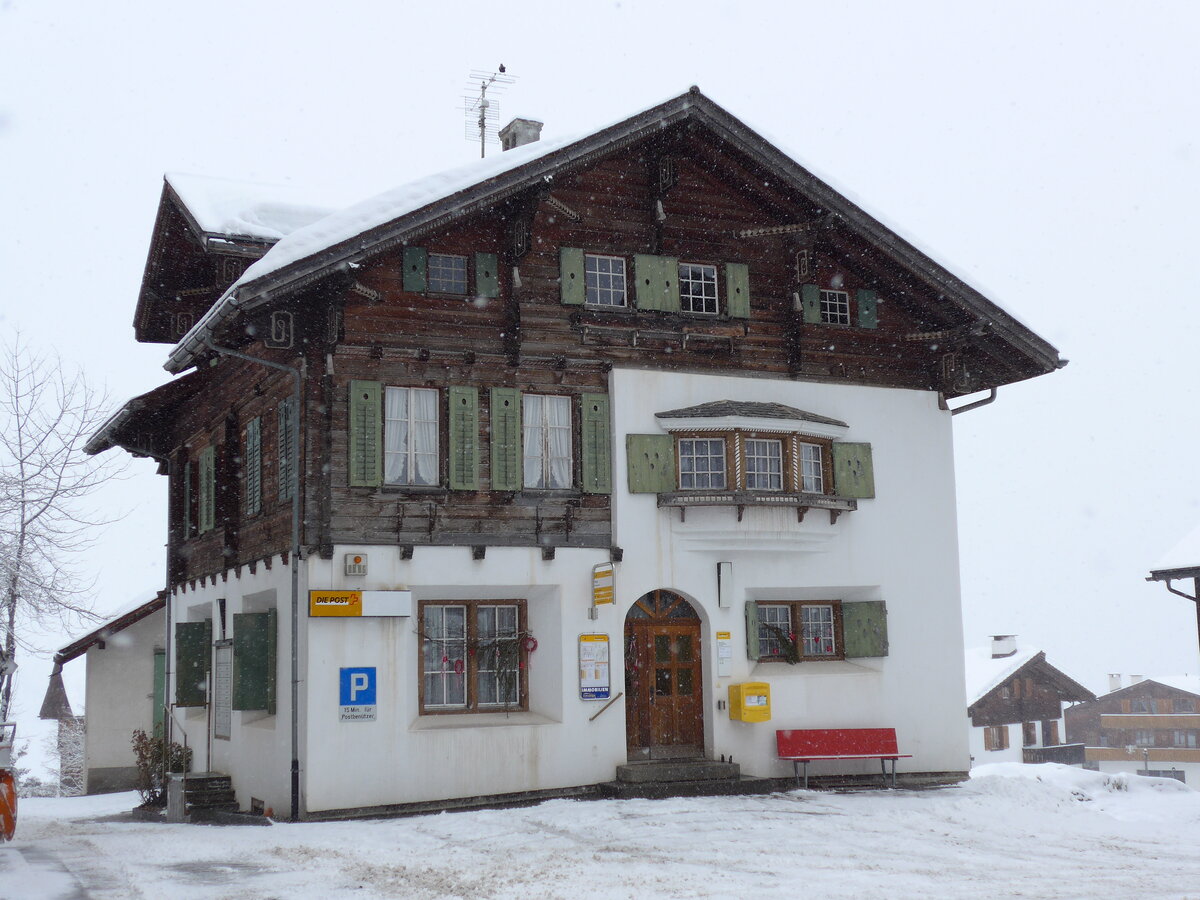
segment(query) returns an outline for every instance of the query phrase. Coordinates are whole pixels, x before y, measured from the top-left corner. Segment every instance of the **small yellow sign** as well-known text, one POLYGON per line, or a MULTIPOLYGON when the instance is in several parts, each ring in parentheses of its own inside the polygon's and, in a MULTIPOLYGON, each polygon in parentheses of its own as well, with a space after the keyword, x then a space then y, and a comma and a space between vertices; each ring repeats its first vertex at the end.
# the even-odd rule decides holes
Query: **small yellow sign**
POLYGON ((355 590, 311 590, 310 595, 310 617, 362 617, 362 592, 355 590))
POLYGON ((614 603, 614 567, 610 562, 593 566, 592 583, 593 605, 610 604, 614 603))

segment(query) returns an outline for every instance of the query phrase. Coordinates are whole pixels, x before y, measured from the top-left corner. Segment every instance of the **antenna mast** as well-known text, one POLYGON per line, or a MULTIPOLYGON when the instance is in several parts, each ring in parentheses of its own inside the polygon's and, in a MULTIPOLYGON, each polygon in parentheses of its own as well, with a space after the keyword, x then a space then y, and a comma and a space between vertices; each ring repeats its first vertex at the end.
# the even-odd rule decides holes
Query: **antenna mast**
POLYGON ((496 96, 502 93, 508 85, 515 83, 517 77, 506 74, 506 68, 502 63, 496 71, 470 70, 468 91, 478 91, 477 95, 473 93, 464 96, 464 111, 466 115, 466 139, 479 141, 481 158, 485 157, 487 140, 498 141, 499 104, 496 96))

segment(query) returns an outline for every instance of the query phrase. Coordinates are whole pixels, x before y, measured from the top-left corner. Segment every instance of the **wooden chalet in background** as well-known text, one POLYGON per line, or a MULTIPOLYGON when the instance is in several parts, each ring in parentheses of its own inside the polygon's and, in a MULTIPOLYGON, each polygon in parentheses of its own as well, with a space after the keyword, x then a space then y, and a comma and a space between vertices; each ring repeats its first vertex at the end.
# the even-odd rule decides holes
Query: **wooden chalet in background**
POLYGON ((1055 349, 694 89, 578 141, 537 141, 538 122, 515 129, 531 142, 461 170, 422 180, 327 215, 311 205, 267 203, 171 175, 165 185, 134 324, 137 340, 174 344, 166 368, 181 377, 125 405, 89 444, 90 453, 116 446, 156 459, 169 480, 169 625, 172 696, 200 766, 232 773, 241 799, 264 798, 280 809, 302 815, 476 796, 571 790, 606 779, 629 755, 735 755, 752 774, 782 774, 769 733, 726 720, 723 693, 731 679, 775 680, 776 716, 894 727, 914 749, 913 772, 964 772, 961 732, 959 628, 957 573, 940 549, 955 539, 948 399, 1048 373, 1063 365, 1055 349), (575 687, 580 631, 617 632, 610 658, 626 713, 599 717, 575 687), (311 589, 380 591, 412 591, 413 614, 370 621, 305 616, 311 589), (378 720, 338 720, 337 670, 365 665, 379 680, 378 720), (618 602, 589 618, 588 573, 616 563, 618 602), (381 780, 337 769, 333 761, 353 750, 381 780), (521 647, 492 666, 475 652, 507 640, 521 647), (805 674, 822 674, 823 700, 804 704, 805 674), (745 656, 731 662, 717 642, 745 642, 745 656))

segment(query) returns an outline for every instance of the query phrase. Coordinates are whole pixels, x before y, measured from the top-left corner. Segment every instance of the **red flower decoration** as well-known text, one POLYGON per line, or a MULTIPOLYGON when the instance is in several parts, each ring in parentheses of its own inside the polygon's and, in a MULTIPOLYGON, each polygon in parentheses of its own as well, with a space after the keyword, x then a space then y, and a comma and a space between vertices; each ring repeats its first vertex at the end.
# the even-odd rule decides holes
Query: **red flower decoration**
POLYGON ((454 663, 454 668, 455 674, 460 675, 464 673, 465 669, 465 665, 464 660, 460 659, 456 659, 454 663))

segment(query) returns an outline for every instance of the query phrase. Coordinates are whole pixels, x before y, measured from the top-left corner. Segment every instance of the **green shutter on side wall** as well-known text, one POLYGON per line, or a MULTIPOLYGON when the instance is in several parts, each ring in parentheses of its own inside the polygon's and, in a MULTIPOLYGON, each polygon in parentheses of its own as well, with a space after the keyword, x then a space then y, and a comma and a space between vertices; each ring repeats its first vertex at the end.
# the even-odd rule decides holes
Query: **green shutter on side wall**
POLYGON ((291 499, 296 485, 296 476, 295 435, 293 410, 295 403, 295 397, 289 397, 280 402, 277 412, 277 429, 278 439, 277 444, 278 466, 278 499, 282 501, 291 499))
POLYGON ((812 284, 804 284, 801 289, 801 295, 803 311, 803 322, 810 324, 820 324, 822 320, 820 305, 820 289, 818 285, 812 284))
POLYGON ((661 303, 660 309, 672 312, 678 312, 681 308, 679 285, 679 259, 668 257, 662 257, 660 261, 660 272, 662 280, 663 297, 661 303))
POLYGON ((728 315, 732 318, 750 318, 750 299, 748 265, 739 263, 726 263, 726 300, 728 315))
POLYGON ((271 608, 267 613, 267 652, 266 695, 267 712, 273 716, 277 711, 277 687, 276 683, 277 675, 278 647, 278 617, 276 608, 271 608))
POLYGON ((349 426, 348 455, 349 485, 372 488, 382 483, 382 388, 379 382, 354 380, 349 385, 349 426))
POLYGON ((238 613, 232 616, 233 628, 233 643, 232 708, 236 710, 267 710, 268 613, 238 613))
POLYGON ((889 646, 888 639, 886 605, 884 601, 861 601, 842 603, 842 610, 845 656, 849 658, 884 657, 888 655, 889 646))
POLYGON ((416 247, 405 247, 403 254, 403 290, 410 292, 425 292, 427 288, 427 252, 424 248, 416 247))
POLYGON ((877 292, 869 289, 857 289, 856 296, 858 311, 858 324, 860 328, 875 329, 878 325, 877 292))
POLYGON ((204 706, 206 701, 206 684, 211 665, 211 619, 198 622, 178 622, 175 627, 175 705, 182 707, 204 706))
POLYGON ((184 540, 189 539, 193 533, 192 525, 193 513, 192 465, 190 459, 183 463, 183 474, 182 523, 183 527, 182 534, 184 540))
POLYGON ((499 292, 498 257, 492 253, 475 253, 475 292, 477 296, 484 298, 498 298, 499 292))
POLYGON ((152 713, 153 731, 155 737, 163 737, 164 709, 166 701, 165 682, 166 673, 165 650, 155 650, 153 660, 154 666, 153 670, 152 713))
POLYGON ((516 491, 522 489, 522 476, 521 453, 522 447, 521 396, 519 390, 512 388, 491 388, 490 393, 491 457, 491 489, 497 491, 516 491))
POLYGON ((478 388, 452 385, 449 389, 449 487, 454 490, 478 490, 479 444, 478 388))
POLYGON ((670 435, 645 435, 629 434, 627 438, 628 489, 632 493, 660 493, 674 491, 676 486, 674 438, 670 435))
POLYGON ((609 399, 607 394, 582 394, 582 463, 583 489, 584 493, 605 494, 611 493, 611 437, 609 399))
POLYGON ((585 272, 584 265, 584 250, 577 248, 561 247, 560 252, 560 297, 562 305, 584 305, 586 298, 585 272))
POLYGON ((244 511, 247 516, 255 516, 261 512, 262 492, 261 473, 262 469, 261 444, 261 419, 256 417, 247 421, 244 466, 245 477, 244 482, 244 511))
POLYGON ((756 601, 747 601, 745 605, 746 642, 747 659, 758 661, 760 656, 758 609, 756 601))
POLYGON ((665 297, 662 287, 663 282, 662 261, 660 257, 638 253, 634 258, 635 302, 638 310, 663 310, 665 297))
POLYGON ((199 532, 204 533, 214 528, 215 518, 215 447, 209 446, 200 451, 198 460, 199 476, 199 532))
POLYGON ((835 492, 837 496, 860 499, 875 498, 872 451, 870 443, 834 442, 832 446, 835 492))

